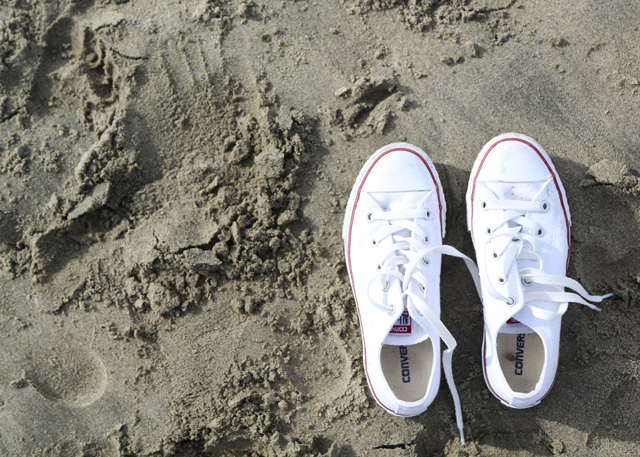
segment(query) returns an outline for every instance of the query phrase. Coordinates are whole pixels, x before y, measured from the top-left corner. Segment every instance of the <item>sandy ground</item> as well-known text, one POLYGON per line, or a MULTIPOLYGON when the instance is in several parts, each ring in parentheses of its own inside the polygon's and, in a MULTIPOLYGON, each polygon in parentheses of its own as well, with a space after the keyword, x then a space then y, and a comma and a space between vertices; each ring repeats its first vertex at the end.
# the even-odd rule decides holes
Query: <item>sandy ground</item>
POLYGON ((321 455, 325 456, 502 455, 636 456, 640 454, 640 339, 638 335, 640 276, 640 4, 624 0, 567 2, 559 0, 332 0, 300 1, 0 0, 0 456, 74 456, 321 455), (464 193, 475 155, 491 137, 510 130, 533 136, 550 153, 566 187, 573 217, 571 275, 593 293, 616 292, 600 314, 574 304, 564 318, 559 372, 554 389, 539 407, 521 411, 506 409, 486 389, 481 372, 482 307, 462 263, 445 261, 442 275, 443 319, 459 342, 453 366, 462 402, 469 444, 461 447, 446 383, 428 412, 410 420, 388 416, 370 397, 362 367, 360 334, 344 261, 340 233, 346 200, 359 169, 372 152, 391 141, 409 141, 428 151, 442 179, 448 206, 446 243, 474 253, 465 225, 464 193))

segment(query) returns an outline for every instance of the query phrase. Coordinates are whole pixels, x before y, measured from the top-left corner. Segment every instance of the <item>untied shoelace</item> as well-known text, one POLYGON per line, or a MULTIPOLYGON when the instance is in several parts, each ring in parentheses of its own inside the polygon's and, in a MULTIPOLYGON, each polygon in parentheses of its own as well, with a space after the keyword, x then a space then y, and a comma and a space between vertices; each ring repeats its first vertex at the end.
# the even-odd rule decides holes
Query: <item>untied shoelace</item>
POLYGON ((598 303, 614 294, 599 296, 591 295, 576 281, 565 276, 549 274, 545 272, 544 262, 539 253, 539 238, 545 235, 543 227, 525 216, 529 212, 546 212, 549 208, 549 203, 542 201, 502 200, 495 199, 482 202, 483 210, 502 210, 491 218, 494 227, 488 227, 487 231, 491 236, 487 243, 493 242, 496 248, 491 255, 498 265, 498 276, 482 283, 483 287, 494 298, 505 301, 509 305, 513 305, 516 300, 512 297, 506 297, 499 293, 493 285, 491 280, 497 280, 500 285, 507 281, 507 274, 517 260, 525 260, 537 262, 538 268, 520 268, 518 272, 525 289, 523 294, 525 304, 536 318, 550 321, 559 318, 566 312, 569 302, 578 303, 600 312, 600 308, 587 301, 598 303), (557 310, 549 310, 533 305, 536 300, 560 304, 557 310), (565 292, 565 287, 577 293, 565 292), (535 285, 537 290, 527 290, 535 285))
POLYGON ((424 246, 430 242, 426 233, 415 221, 419 219, 430 219, 432 215, 431 211, 422 209, 386 211, 368 215, 369 220, 381 220, 390 223, 377 232, 378 238, 372 240, 372 244, 376 245, 386 238, 392 236, 392 243, 387 254, 378 266, 379 272, 369 284, 369 297, 374 305, 392 315, 396 309, 388 303, 387 294, 383 293, 382 304, 371 297, 370 288, 378 282, 384 293, 390 288, 390 280, 398 280, 401 284, 403 306, 423 329, 431 325, 448 348, 441 355, 446 380, 454 401, 457 426, 460 432, 461 443, 465 444, 462 412, 459 395, 454 381, 452 369, 452 356, 457 344, 452 335, 438 317, 429 307, 425 300, 428 287, 425 269, 429 267, 428 254, 438 253, 460 258, 464 260, 471 274, 480 296, 480 281, 477 267, 471 259, 450 246, 440 245, 429 248, 424 246), (411 285, 415 280, 423 293, 421 297, 411 290, 411 285))

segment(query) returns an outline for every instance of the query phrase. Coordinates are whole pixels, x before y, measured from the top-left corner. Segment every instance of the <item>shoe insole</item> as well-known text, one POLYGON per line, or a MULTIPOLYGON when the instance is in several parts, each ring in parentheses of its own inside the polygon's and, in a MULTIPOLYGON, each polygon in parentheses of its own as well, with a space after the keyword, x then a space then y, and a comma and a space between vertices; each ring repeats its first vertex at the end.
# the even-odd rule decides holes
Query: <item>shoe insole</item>
POLYGON ((412 402, 418 401, 424 397, 430 380, 433 363, 433 347, 430 338, 420 343, 413 345, 405 346, 383 345, 381 353, 381 362, 384 375, 391 389, 397 398, 403 401, 412 402))
POLYGON ((511 334, 499 333, 497 339, 497 349, 501 368, 510 387, 513 391, 521 393, 528 393, 534 390, 540 378, 545 359, 543 342, 538 334, 534 332, 530 333, 511 334))

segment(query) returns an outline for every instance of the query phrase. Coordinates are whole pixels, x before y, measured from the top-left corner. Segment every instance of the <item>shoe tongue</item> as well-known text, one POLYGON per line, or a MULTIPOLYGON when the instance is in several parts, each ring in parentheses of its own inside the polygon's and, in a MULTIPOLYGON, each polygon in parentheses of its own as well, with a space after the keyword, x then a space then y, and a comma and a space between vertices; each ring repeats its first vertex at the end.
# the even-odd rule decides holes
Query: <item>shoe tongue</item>
MULTIPOLYGON (((541 181, 537 182, 513 183, 505 182, 490 182, 485 184, 499 199, 512 200, 533 201, 537 199, 539 195, 546 187, 547 181, 541 181)), ((533 260, 517 259, 516 263, 519 271, 525 268, 537 268, 539 263, 533 260)), ((495 239, 493 242, 498 243, 496 249, 500 250, 505 249, 510 240, 508 237, 495 239)), ((511 330, 505 333, 529 333, 533 330, 521 331, 516 331, 518 327, 515 323, 507 323, 506 327, 511 330)), ((516 223, 509 221, 507 225, 512 228, 518 226, 516 223)), ((526 329, 529 329, 522 324, 518 324, 526 329)), ((519 323, 516 317, 515 322, 519 323)))
MULTIPOLYGON (((369 194, 378 204, 385 211, 399 211, 414 210, 419 207, 421 204, 433 190, 428 191, 404 191, 382 192, 370 192, 369 194)), ((392 236, 407 237, 411 236, 411 232, 407 229, 398 231, 392 236)))
POLYGON ((426 330, 421 327, 409 314, 408 311, 404 311, 395 322, 389 333, 382 343, 388 345, 407 346, 417 344, 427 339, 429 335, 426 330))
MULTIPOLYGON (((386 211, 395 211, 416 210, 434 189, 430 190, 379 192, 370 192, 369 194, 378 204, 382 208, 386 211)), ((429 335, 426 330, 416 323, 414 319, 409 315, 408 311, 404 311, 395 322, 389 333, 384 340, 382 344, 401 346, 407 346, 417 344, 427 339, 429 335)), ((399 230, 392 236, 407 237, 411 235, 410 230, 399 230)))

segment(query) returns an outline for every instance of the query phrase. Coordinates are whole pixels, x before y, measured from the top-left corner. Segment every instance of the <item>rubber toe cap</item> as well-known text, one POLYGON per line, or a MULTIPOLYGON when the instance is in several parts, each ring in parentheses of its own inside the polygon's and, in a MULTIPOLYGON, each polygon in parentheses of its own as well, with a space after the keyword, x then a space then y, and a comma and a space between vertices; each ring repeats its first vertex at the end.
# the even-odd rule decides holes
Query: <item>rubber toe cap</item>
POLYGON ((377 160, 370 171, 363 189, 368 192, 389 192, 420 191, 429 190, 435 188, 436 186, 426 162, 417 152, 412 151, 407 148, 400 148, 386 153, 377 160))
POLYGON ((517 138, 507 138, 495 143, 486 154, 477 179, 486 182, 538 182, 548 180, 551 176, 551 172, 542 153, 532 144, 517 138))

